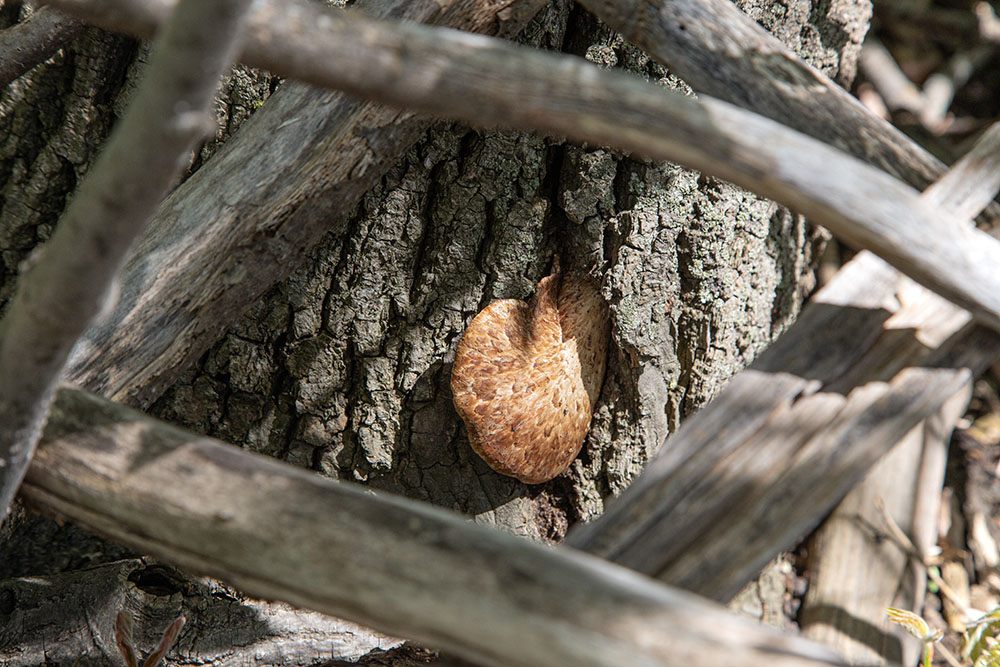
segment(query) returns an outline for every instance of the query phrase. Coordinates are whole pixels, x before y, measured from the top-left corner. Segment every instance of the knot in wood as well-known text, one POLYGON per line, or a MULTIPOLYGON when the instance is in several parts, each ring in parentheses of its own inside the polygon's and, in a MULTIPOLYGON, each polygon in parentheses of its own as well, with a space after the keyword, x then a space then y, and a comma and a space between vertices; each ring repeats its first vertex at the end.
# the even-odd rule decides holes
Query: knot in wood
POLYGON ((470 446, 493 470, 531 484, 546 482, 567 469, 581 448, 603 380, 610 325, 609 311, 593 279, 583 276, 553 274, 541 280, 530 303, 513 299, 496 301, 477 314, 459 341, 451 378, 455 406, 466 426, 470 446))

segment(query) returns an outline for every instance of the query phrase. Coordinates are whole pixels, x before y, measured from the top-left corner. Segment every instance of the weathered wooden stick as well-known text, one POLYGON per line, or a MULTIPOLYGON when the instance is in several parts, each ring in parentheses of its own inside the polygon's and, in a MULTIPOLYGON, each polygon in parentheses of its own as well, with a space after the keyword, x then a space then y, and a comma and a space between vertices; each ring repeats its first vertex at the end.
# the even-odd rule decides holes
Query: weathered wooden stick
MULTIPOLYGON (((945 169, 941 163, 886 122, 876 118, 845 91, 806 63, 727 0, 657 0, 585 0, 582 4, 700 91, 756 112, 819 139, 882 168, 921 190, 945 169)), ((371 30, 347 31, 344 42, 308 39, 289 30, 290 25, 313 34, 334 29, 330 19, 298 21, 297 16, 320 17, 323 13, 292 0, 273 0, 263 4, 251 32, 243 57, 244 62, 316 83, 351 90, 346 80, 353 79, 369 89, 354 91, 379 99, 392 91, 373 94, 371 87, 385 88, 382 81, 364 81, 382 59, 366 60, 356 51, 355 58, 337 59, 337 69, 324 64, 334 48, 350 53, 359 41, 382 39, 371 30), (282 20, 285 12, 292 20, 282 20)), ((92 0, 46 0, 50 3, 105 28, 148 37, 174 0, 96 2, 92 0)), ((418 85, 425 85, 433 70, 416 79, 418 85)), ((420 48, 408 43, 406 53, 418 55, 420 48)), ((503 61, 494 64, 502 70, 503 61)))
MULTIPOLYGON (((309 250, 327 232, 344 229, 359 200, 410 147, 431 122, 408 113, 364 102, 288 81, 227 141, 226 146, 165 201, 123 272, 121 298, 112 314, 90 330, 70 361, 68 378, 114 399, 147 406, 213 344, 247 307, 275 283, 289 275, 309 250)), ((539 0, 440 3, 432 0, 382 0, 357 3, 371 11, 419 21, 440 23, 472 31, 518 32, 540 6, 539 0)), ((155 16, 145 24, 151 31, 173 2, 65 3, 66 10, 108 8, 115 17, 155 16)), ((312 28, 281 11, 263 16, 253 12, 245 39, 247 44, 273 39, 280 29, 312 28)))
MULTIPOLYGON (((925 417, 932 415, 974 375, 1000 357, 1000 336, 970 324, 967 313, 906 279, 870 253, 861 253, 815 296, 796 322, 750 368, 736 376, 713 402, 682 425, 639 479, 595 522, 570 533, 566 541, 672 583, 722 600, 735 593, 774 553, 797 542, 892 445, 925 417)), ((976 212, 971 202, 988 202, 999 183, 994 179, 1000 132, 990 131, 955 168, 961 180, 949 173, 923 195, 970 215, 976 212), (978 183, 979 187, 963 188, 965 182, 978 183)))
POLYGON ((185 568, 221 578, 249 593, 348 618, 390 633, 422 640, 490 665, 618 665, 789 666, 843 664, 816 644, 763 627, 695 596, 666 587, 633 572, 567 548, 551 548, 469 522, 460 516, 428 505, 342 483, 187 432, 79 390, 62 387, 23 492, 26 499, 94 531, 185 568))
POLYGON ((266 26, 272 47, 264 52, 272 68, 287 67, 283 74, 306 77, 313 82, 485 126, 498 125, 547 131, 627 150, 646 157, 676 161, 726 179, 795 208, 856 247, 869 248, 911 277, 973 312, 984 323, 1000 330, 1000 279, 990 268, 1000 264, 1000 242, 966 226, 945 212, 928 207, 915 189, 818 141, 709 97, 698 100, 669 92, 622 73, 602 70, 584 60, 519 48, 501 41, 420 25, 378 22, 356 13, 323 11, 318 6, 286 1, 283 19, 296 27, 295 37, 309 56, 299 60, 273 46, 273 36, 284 24, 276 18, 266 26))
MULTIPOLYGON (((852 192, 843 191, 838 195, 841 201, 856 201, 859 194, 867 191, 863 186, 856 191, 852 192)), ((893 193, 889 192, 879 192, 877 198, 874 192, 868 199, 871 206, 877 203, 881 206, 884 202, 879 203, 882 196, 886 196, 889 200, 893 198, 893 193)), ((859 276, 860 281, 865 284, 865 289, 870 288, 871 276, 863 271, 859 276)), ((824 162, 822 166, 823 176, 823 182, 826 183, 826 177, 835 172, 829 169, 829 162, 824 162)), ((748 428, 755 423, 754 419, 748 419, 745 421, 741 421, 740 424, 742 428, 748 428)), ((803 530, 802 525, 793 525, 791 529, 795 532, 796 536, 800 535, 803 530)), ((856 340, 847 340, 843 342, 843 346, 854 346, 856 340)), ((846 487, 837 487, 832 496, 842 493, 846 487)), ((880 330, 874 329, 868 336, 869 341, 872 336, 877 336, 880 330)), ((820 328, 828 330, 831 328, 829 322, 822 324, 820 328)), ((794 395, 802 385, 797 385, 791 394, 794 395)), ((877 318, 887 316, 887 313, 883 316, 876 313, 874 314, 877 318)), ((816 369, 808 369, 802 372, 814 372, 816 369)), ((771 142, 764 141, 761 145, 767 145, 774 142, 771 142)), ((726 154, 726 150, 720 150, 718 154, 726 154)), ((863 466, 861 466, 855 471, 859 474, 863 466)), ((911 409, 918 407, 914 404, 910 403, 911 409)), ((773 544, 768 546, 768 551, 774 548, 773 544)), ((912 197, 917 195, 911 192, 908 196, 912 197)), ((755 144, 754 151, 758 150, 759 146, 755 144)), ((842 323, 837 322, 836 326, 842 326, 842 323)), ((141 368, 144 367, 140 364, 133 366, 133 367, 137 366, 141 368)), ((812 517, 809 522, 815 521, 815 517, 812 517)), ((463 96, 463 104, 467 101, 463 96)), ((463 39, 468 39, 468 36, 463 36, 463 39)), ((767 172, 769 170, 764 169, 763 172, 767 172)), ((862 199, 866 199, 862 193, 862 199)), ((254 214, 250 214, 251 220, 254 214)), ((643 86, 644 91, 648 89, 643 86)), ((724 123, 719 125, 724 127, 724 123)), ((862 336, 862 340, 864 340, 865 336, 862 336)), ((742 420, 743 416, 741 415, 740 419, 742 420)), ((859 412, 864 412, 859 409, 859 412)), ((659 123, 661 119, 658 118, 659 123)), ((891 295, 891 288, 889 294, 891 295)), ((788 540, 791 541, 792 537, 788 540)), ((623 81, 625 79, 619 79, 623 81)))
POLYGON ((211 110, 220 77, 233 61, 240 20, 250 0, 223 0, 211 3, 188 0, 180 2, 153 48, 150 67, 129 108, 62 215, 54 233, 34 259, 32 267, 20 277, 0 327, 0 521, 6 514, 29 462, 51 398, 72 347, 115 292, 114 281, 128 249, 142 231, 162 197, 176 183, 194 145, 212 130, 211 110))
MULTIPOLYGON (((889 606, 920 612, 926 587, 926 572, 892 541, 883 539, 881 513, 873 501, 881 497, 887 511, 924 554, 936 544, 939 506, 951 431, 967 407, 972 385, 968 383, 943 405, 939 413, 921 422, 849 493, 819 529, 810 552, 810 585, 800 614, 805 635, 830 645, 853 664, 916 664, 921 648, 920 643, 887 626, 884 609, 889 606)), ((957 164, 924 192, 924 199, 964 217, 976 216, 994 197, 1000 186, 1000 124, 993 126, 957 164)), ((913 284, 911 293, 920 299, 934 299, 913 284)), ((1000 356, 999 348, 992 355, 1000 356)))
POLYGON ((852 96, 798 56, 728 0, 579 0, 581 4, 691 85, 694 90, 756 112, 821 140, 894 175, 921 190, 943 172, 945 167, 888 123, 872 114, 852 96))
POLYGON ((0 89, 49 57, 65 44, 75 38, 84 28, 83 22, 78 19, 51 8, 43 8, 38 10, 25 20, 0 32, 0 89))

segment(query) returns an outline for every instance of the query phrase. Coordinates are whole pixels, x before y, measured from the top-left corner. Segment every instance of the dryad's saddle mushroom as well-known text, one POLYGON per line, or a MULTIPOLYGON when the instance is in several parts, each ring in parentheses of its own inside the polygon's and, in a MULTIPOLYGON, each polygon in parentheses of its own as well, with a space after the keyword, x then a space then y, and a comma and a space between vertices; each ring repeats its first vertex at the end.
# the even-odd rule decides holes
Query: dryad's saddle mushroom
POLYGON ((470 446, 496 471, 531 484, 546 482, 566 470, 578 453, 587 432, 603 378, 609 331, 609 312, 595 282, 590 277, 556 274, 541 279, 531 303, 509 298, 492 303, 474 318, 458 344, 451 380, 456 409, 466 425, 470 446))

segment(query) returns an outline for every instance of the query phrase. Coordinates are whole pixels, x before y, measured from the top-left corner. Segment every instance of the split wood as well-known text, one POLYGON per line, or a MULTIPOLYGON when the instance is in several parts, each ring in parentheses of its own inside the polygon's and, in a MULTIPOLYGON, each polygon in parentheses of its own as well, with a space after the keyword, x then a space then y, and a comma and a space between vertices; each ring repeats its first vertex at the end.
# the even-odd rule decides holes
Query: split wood
MULTIPOLYGON (((817 532, 810 549, 810 584, 800 612, 800 623, 805 635, 834 647, 853 663, 876 664, 896 663, 916 664, 924 647, 914 638, 898 631, 886 621, 885 608, 890 607, 921 611, 926 583, 925 556, 916 561, 908 559, 910 547, 900 550, 898 536, 891 541, 884 540, 881 528, 886 519, 899 534, 903 525, 925 555, 937 544, 940 502, 950 436, 957 420, 965 413, 972 387, 970 381, 942 405, 941 411, 918 424, 856 485, 817 532)), ((962 217, 974 216, 993 199, 1000 187, 1000 125, 994 126, 958 164, 924 192, 924 197, 962 217)))

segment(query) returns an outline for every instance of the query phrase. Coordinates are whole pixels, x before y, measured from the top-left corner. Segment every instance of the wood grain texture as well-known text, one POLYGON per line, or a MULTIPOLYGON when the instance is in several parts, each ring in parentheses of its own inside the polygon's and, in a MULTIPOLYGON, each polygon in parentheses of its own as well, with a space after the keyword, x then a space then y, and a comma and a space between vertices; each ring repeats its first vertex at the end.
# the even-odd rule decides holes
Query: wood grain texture
POLYGON ((605 665, 734 667, 767 664, 784 667, 842 663, 823 647, 757 624, 692 595, 665 587, 636 573, 570 549, 548 547, 468 522, 464 517, 428 505, 342 483, 187 432, 77 389, 61 389, 38 456, 23 491, 27 499, 83 526, 185 568, 221 578, 251 594, 290 603, 356 621, 394 635, 415 638, 489 665, 605 665))
POLYGON ((456 409, 466 425, 470 446, 496 471, 530 484, 544 483, 565 471, 579 452, 587 432, 603 379, 610 331, 610 314, 595 280, 585 276, 555 274, 542 279, 530 303, 511 299, 496 301, 475 316, 459 342, 450 379, 456 409))

